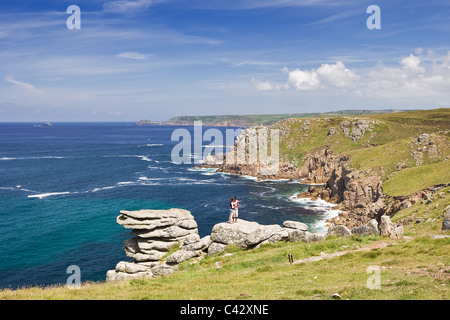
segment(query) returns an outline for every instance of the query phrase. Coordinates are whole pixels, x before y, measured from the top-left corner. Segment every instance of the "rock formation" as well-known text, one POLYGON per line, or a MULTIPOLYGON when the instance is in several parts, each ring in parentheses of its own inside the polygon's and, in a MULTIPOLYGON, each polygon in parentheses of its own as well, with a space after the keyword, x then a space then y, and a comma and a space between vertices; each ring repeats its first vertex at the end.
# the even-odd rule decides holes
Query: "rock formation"
POLYGON ((383 215, 382 217, 381 215, 380 230, 380 235, 383 236, 387 236, 394 239, 398 238, 402 238, 404 233, 403 226, 395 226, 387 215, 383 215))
POLYGON ((445 209, 445 214, 444 219, 442 225, 442 230, 450 230, 450 206, 447 206, 445 209))
POLYGON ((237 223, 232 224, 225 222, 216 224, 213 228, 211 234, 200 239, 194 218, 190 212, 182 209, 162 210, 121 211, 116 221, 126 228, 132 228, 131 235, 136 236, 124 241, 126 255, 133 259, 131 262, 122 261, 117 264, 114 270, 109 270, 106 275, 107 281, 111 281, 141 278, 152 278, 171 274, 178 269, 178 263, 200 256, 216 254, 225 251, 228 245, 233 245, 247 249, 251 249, 263 244, 281 241, 298 242, 310 242, 323 240, 330 236, 345 237, 355 235, 381 235, 400 239, 403 235, 403 226, 394 226, 387 215, 382 217, 382 222, 379 226, 376 220, 372 219, 365 225, 351 230, 345 226, 339 225, 330 227, 327 233, 312 233, 308 231, 308 225, 298 221, 284 221, 282 227, 278 225, 262 225, 256 222, 239 219, 237 223))
POLYGON ((259 223, 238 219, 238 222, 231 224, 226 222, 217 224, 213 227, 212 232, 210 237, 213 244, 217 243, 225 245, 235 245, 244 248, 251 248, 272 237, 274 234, 282 229, 279 225, 260 225, 259 223))
POLYGON ((151 210, 129 211, 120 211, 121 214, 117 217, 117 222, 126 228, 132 229, 131 235, 136 237, 126 240, 124 249, 127 256, 134 260, 130 262, 119 262, 114 270, 107 271, 107 280, 113 280, 128 279, 144 277, 150 278, 156 276, 170 274, 177 269, 177 264, 183 261, 200 255, 203 249, 207 248, 210 245, 209 236, 201 239, 198 233, 197 224, 190 212, 182 209, 171 209, 169 210, 151 210), (168 251, 174 248, 180 248, 169 256, 168 251))
MULTIPOLYGON (((373 140, 379 133, 387 128, 386 123, 366 118, 347 117, 339 119, 301 119, 297 118, 285 119, 270 126, 258 126, 246 129, 237 138, 232 152, 238 161, 228 163, 226 155, 224 161, 217 161, 214 156, 208 157, 205 166, 216 168, 218 172, 225 172, 238 175, 250 175, 262 180, 267 179, 289 179, 300 180, 306 184, 322 184, 323 188, 318 187, 314 192, 300 193, 296 198, 319 198, 325 201, 338 204, 339 215, 327 222, 334 225, 345 225, 350 229, 363 226, 373 219, 380 223, 383 215, 393 216, 397 211, 421 201, 429 190, 423 190, 404 197, 392 197, 383 193, 382 185, 393 173, 387 174, 383 166, 378 167, 376 163, 369 167, 355 167, 351 159, 351 154, 344 151, 334 154, 339 149, 332 146, 336 143, 346 145, 347 150, 375 147, 373 140), (274 175, 263 175, 262 172, 273 172, 266 169, 263 164, 248 162, 248 152, 237 155, 238 146, 245 145, 250 149, 258 148, 256 132, 262 129, 279 131, 280 151, 278 169, 274 175), (303 145, 311 145, 310 149, 305 149, 303 145)), ((438 159, 442 155, 440 150, 447 150, 446 140, 439 135, 448 135, 448 131, 439 131, 435 133, 419 132, 405 145, 410 149, 410 156, 415 159, 416 165, 420 165, 424 159, 438 159)), ((406 153, 400 161, 394 164, 399 172, 412 166, 410 157, 406 153)))

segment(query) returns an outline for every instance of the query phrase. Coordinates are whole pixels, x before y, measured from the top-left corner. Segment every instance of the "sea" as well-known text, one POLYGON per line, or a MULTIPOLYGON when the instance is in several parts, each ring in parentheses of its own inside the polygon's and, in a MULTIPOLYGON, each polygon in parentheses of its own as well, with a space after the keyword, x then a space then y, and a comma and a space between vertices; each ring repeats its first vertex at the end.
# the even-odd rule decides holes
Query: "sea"
MULTIPOLYGON (((264 224, 282 224, 286 219, 305 222, 312 231, 326 231, 325 220, 337 214, 332 205, 320 200, 296 199, 295 194, 307 190, 308 185, 296 180, 269 180, 259 181, 252 177, 218 173, 213 169, 198 169, 194 163, 177 164, 172 162, 171 153, 180 140, 172 141, 172 135, 175 129, 184 129, 193 134, 194 126, 137 125, 130 123, 106 123, 55 123, 48 125, 29 123, 0 123, 0 289, 65 284, 72 273, 74 265, 79 267, 82 282, 91 281, 105 281, 107 270, 114 269, 118 261, 130 261, 123 249, 123 241, 131 237, 129 231, 115 222, 120 210, 161 209, 180 208, 189 210, 197 221, 200 237, 210 234, 213 226, 228 219, 230 198, 236 196, 240 201, 239 218, 264 224)), ((220 127, 222 134, 230 128, 220 127)), ((224 146, 223 151, 228 151, 230 147, 224 146)))

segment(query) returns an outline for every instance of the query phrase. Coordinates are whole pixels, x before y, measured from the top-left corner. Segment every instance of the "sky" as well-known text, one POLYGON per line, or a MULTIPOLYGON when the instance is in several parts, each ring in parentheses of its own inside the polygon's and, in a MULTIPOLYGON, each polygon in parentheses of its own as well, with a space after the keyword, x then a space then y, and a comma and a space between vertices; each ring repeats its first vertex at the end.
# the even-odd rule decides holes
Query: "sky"
POLYGON ((0 121, 137 121, 141 119, 160 121, 183 115, 266 114, 321 112, 354 109, 426 109, 450 106, 450 2, 446 0, 388 0, 142 0, 45 0, 1 0, 0 5, 0 121), (66 12, 70 5, 79 6, 81 20, 73 20, 72 11, 66 12), (372 5, 379 6, 379 15, 367 10, 372 5), (381 29, 368 28, 368 19, 371 24, 378 22, 381 29), (72 22, 80 21, 79 30, 68 26, 72 22))

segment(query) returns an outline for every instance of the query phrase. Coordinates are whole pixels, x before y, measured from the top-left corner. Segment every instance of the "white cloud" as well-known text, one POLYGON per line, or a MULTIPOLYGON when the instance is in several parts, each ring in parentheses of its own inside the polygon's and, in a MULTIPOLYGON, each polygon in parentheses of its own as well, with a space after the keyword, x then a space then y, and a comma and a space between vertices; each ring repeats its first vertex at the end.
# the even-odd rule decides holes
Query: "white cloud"
POLYGON ((145 60, 147 59, 147 55, 136 52, 123 52, 116 55, 118 56, 116 57, 120 58, 136 60, 145 60))
POLYGON ((347 68, 345 66, 341 61, 339 61, 333 65, 327 64, 323 64, 317 69, 317 73, 320 77, 322 79, 334 86, 339 88, 343 88, 348 87, 353 84, 353 82, 359 78, 354 72, 347 68))
POLYGON ((43 92, 32 85, 32 84, 17 80, 10 76, 6 76, 3 80, 14 85, 17 87, 22 89, 30 93, 37 94, 41 95, 43 92))
POLYGON ((267 81, 258 81, 254 79, 252 79, 252 82, 255 87, 258 91, 270 91, 275 90, 275 87, 271 82, 267 81))
POLYGON ((402 59, 401 60, 401 64, 407 69, 416 72, 424 72, 424 68, 419 66, 419 65, 421 61, 419 57, 415 56, 412 54, 409 55, 409 56, 402 59))
POLYGON ((317 73, 314 69, 310 71, 297 69, 290 71, 286 68, 283 70, 288 73, 288 83, 294 86, 298 90, 313 90, 318 89, 320 85, 320 81, 317 73))
POLYGON ((306 70, 296 69, 290 72, 286 66, 283 70, 288 76, 287 83, 275 85, 269 81, 260 81, 252 79, 253 84, 257 90, 263 91, 278 90, 282 88, 287 89, 291 86, 297 90, 304 91, 312 91, 327 87, 327 84, 333 87, 344 88, 351 86, 355 80, 356 80, 360 77, 349 69, 340 61, 335 64, 323 64, 317 69, 306 70))
POLYGON ((364 98, 390 99, 407 104, 413 103, 442 104, 448 105, 450 98, 450 50, 445 56, 437 56, 432 52, 428 51, 426 55, 423 50, 416 50, 416 55, 411 54, 399 59, 397 65, 387 67, 379 64, 373 67, 359 70, 347 68, 342 61, 338 61, 334 64, 321 64, 319 68, 302 70, 298 68, 290 72, 286 67, 282 70, 288 75, 285 84, 279 84, 275 85, 269 81, 252 80, 254 86, 259 90, 267 91, 274 90, 279 90, 279 88, 292 89, 300 91, 308 91, 319 95, 339 93, 341 98, 350 99, 356 96, 364 98))

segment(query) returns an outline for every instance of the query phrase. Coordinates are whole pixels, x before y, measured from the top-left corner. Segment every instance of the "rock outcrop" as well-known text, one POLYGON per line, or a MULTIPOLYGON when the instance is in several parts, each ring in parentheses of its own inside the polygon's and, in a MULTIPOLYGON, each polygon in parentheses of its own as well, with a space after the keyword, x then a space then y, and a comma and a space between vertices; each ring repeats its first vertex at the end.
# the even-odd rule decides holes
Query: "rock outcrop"
POLYGON ((380 230, 379 230, 377 221, 375 219, 371 219, 366 225, 358 227, 353 228, 352 230, 352 234, 357 235, 362 235, 360 236, 367 235, 380 235, 380 230))
POLYGON ((121 211, 117 218, 117 222, 126 228, 132 229, 131 233, 134 237, 125 241, 125 245, 124 249, 127 256, 133 259, 131 262, 119 262, 114 270, 107 271, 107 281, 145 277, 149 278, 164 275, 170 274, 177 269, 177 264, 181 262, 201 254, 203 250, 209 246, 210 242, 209 237, 200 239, 195 219, 189 211, 181 209, 171 209, 169 210, 151 210, 129 211, 121 211), (175 247, 180 249, 169 255, 168 252, 175 247))
POLYGON ((352 235, 352 233, 350 229, 343 225, 337 225, 335 226, 330 226, 332 227, 328 228, 327 235, 330 236, 347 237, 352 235))
POLYGON ((380 235, 383 236, 387 236, 395 239, 404 237, 403 236, 404 231, 402 225, 398 226, 394 225, 390 219, 388 215, 383 215, 382 217, 381 215, 380 230, 380 235))
POLYGON ((445 214, 444 219, 442 225, 442 230, 450 230, 450 206, 447 206, 445 209, 445 214))
POLYGON ((298 221, 284 221, 282 227, 278 225, 262 225, 256 222, 239 219, 237 223, 220 222, 213 227, 211 235, 200 238, 194 218, 189 211, 181 209, 162 210, 121 211, 116 221, 126 228, 132 228, 131 235, 136 236, 124 241, 126 254, 134 260, 130 261, 122 261, 117 264, 114 270, 109 270, 106 275, 107 281, 111 281, 142 278, 150 278, 169 275, 178 269, 178 264, 190 259, 207 255, 213 255, 225 251, 228 245, 233 245, 247 249, 251 249, 263 244, 281 241, 298 242, 310 242, 323 240, 330 236, 346 237, 354 235, 381 235, 400 239, 403 235, 403 226, 394 226, 388 216, 383 216, 381 226, 373 219, 363 226, 357 227, 352 230, 343 225, 330 226, 327 233, 312 233, 306 224, 298 221))
POLYGON ((211 235, 211 241, 228 245, 235 245, 244 248, 250 248, 270 238, 275 233, 282 228, 278 225, 260 225, 259 223, 238 219, 238 222, 231 224, 226 222, 217 224, 213 227, 211 235))

